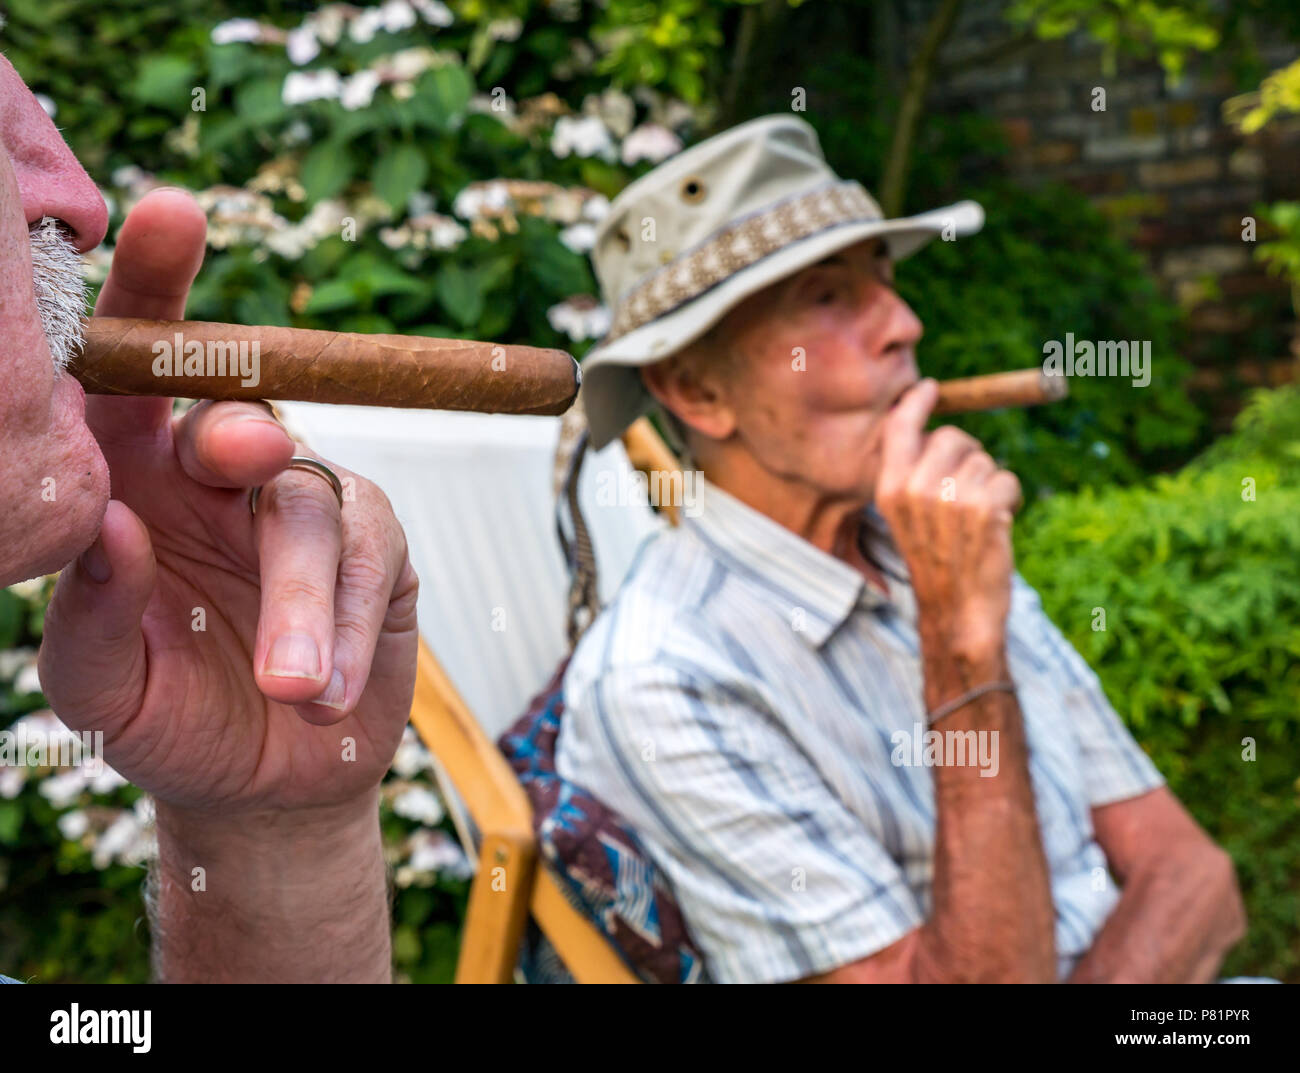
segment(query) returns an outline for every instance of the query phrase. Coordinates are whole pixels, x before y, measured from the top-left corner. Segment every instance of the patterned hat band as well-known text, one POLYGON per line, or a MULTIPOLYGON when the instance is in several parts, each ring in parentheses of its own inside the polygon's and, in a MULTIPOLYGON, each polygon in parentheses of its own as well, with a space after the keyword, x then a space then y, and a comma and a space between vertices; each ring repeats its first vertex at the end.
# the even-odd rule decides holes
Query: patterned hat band
POLYGON ((848 223, 883 219, 883 213, 859 182, 841 181, 780 202, 722 228, 699 245, 673 259, 638 285, 618 304, 609 333, 600 341, 602 346, 665 315, 781 249, 826 229, 848 223))

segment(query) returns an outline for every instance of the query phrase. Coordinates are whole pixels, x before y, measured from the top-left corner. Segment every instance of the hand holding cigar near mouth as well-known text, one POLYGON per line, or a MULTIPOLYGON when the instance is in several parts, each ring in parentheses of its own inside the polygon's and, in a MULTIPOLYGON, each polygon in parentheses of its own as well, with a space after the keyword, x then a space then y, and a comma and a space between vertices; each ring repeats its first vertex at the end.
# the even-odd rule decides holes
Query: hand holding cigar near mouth
MULTIPOLYGON (((209 322, 94 317, 87 319, 85 346, 69 368, 88 393, 221 399, 267 399, 404 408, 464 410, 495 413, 556 415, 570 408, 581 383, 580 367, 568 353, 555 349, 419 336, 371 335, 269 326, 248 326, 209 322), (258 357, 255 376, 246 360, 251 350, 258 357)), ((940 382, 935 415, 1035 405, 1059 400, 1068 394, 1067 379, 1028 369, 940 382)))

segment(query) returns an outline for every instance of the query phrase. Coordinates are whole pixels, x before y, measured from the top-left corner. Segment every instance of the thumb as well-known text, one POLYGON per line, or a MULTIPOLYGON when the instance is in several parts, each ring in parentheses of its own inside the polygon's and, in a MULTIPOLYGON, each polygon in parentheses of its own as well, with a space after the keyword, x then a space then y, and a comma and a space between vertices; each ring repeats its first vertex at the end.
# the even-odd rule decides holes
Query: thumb
POLYGON ((96 542, 61 572, 46 616, 38 666, 43 691, 57 715, 73 730, 96 729, 111 737, 140 709, 146 681, 147 663, 141 622, 154 587, 156 568, 151 542, 143 522, 122 502, 110 501, 96 542))
POLYGON ((885 431, 882 448, 882 470, 893 471, 910 467, 920 457, 924 442, 924 429, 938 398, 937 382, 927 377, 907 390, 885 417, 885 431))

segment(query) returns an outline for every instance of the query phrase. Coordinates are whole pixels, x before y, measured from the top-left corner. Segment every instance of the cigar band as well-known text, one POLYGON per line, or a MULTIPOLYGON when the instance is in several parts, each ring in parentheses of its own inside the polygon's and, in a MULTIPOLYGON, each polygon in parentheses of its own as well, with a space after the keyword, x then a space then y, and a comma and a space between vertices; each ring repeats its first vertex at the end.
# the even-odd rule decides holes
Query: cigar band
MULTIPOLYGON (((328 481, 334 491, 341 510, 344 500, 342 482, 336 473, 327 465, 317 459, 306 456, 293 456, 285 469, 299 469, 314 473, 328 481)), ((263 486, 257 486, 250 489, 249 496, 250 512, 255 516, 258 502, 263 486)))

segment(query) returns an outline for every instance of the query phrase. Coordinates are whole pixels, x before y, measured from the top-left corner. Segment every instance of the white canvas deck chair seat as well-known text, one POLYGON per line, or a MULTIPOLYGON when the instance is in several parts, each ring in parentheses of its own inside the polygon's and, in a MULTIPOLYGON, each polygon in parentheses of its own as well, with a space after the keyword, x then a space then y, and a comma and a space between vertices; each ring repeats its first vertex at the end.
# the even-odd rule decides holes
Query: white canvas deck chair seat
MULTIPOLYGON (((530 913, 578 982, 636 982, 633 975, 596 927, 573 908, 553 876, 538 866, 530 804, 495 740, 521 715, 570 649, 566 629, 569 577, 556 534, 554 468, 560 418, 415 411, 283 403, 278 406, 293 433, 326 457, 372 480, 387 493, 408 537, 411 558, 421 580, 418 609, 422 645, 411 721, 435 759, 435 767, 466 852, 477 863, 457 970, 456 982, 506 982, 513 978, 524 928, 530 913)), ((613 597, 641 540, 665 523, 634 493, 633 471, 621 442, 588 456, 577 488, 596 554, 601 603, 613 597)))

